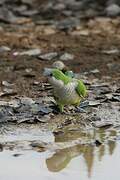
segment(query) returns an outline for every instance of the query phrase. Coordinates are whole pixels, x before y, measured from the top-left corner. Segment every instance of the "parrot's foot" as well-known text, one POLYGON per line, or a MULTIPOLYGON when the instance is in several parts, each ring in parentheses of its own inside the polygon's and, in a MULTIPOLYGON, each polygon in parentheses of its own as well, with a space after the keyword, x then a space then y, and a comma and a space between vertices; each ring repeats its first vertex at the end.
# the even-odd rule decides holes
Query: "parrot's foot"
POLYGON ((86 113, 86 110, 80 107, 77 107, 75 111, 78 112, 82 113, 86 113))
POLYGON ((77 112, 86 113, 86 110, 84 108, 88 107, 89 103, 88 101, 83 101, 85 102, 81 102, 80 104, 76 109, 77 112))
POLYGON ((85 102, 81 102, 79 106, 81 108, 85 108, 89 106, 89 102, 87 101, 83 101, 85 102))
POLYGON ((63 113, 64 109, 64 105, 60 104, 58 106, 60 112, 63 113))

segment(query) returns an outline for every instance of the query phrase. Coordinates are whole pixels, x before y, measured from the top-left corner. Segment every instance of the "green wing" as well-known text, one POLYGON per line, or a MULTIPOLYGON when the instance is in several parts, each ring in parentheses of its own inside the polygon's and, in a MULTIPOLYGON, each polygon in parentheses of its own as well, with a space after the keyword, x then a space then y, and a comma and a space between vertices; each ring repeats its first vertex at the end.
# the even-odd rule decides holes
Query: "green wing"
POLYGON ((67 76, 61 71, 57 69, 53 69, 52 73, 54 77, 58 80, 62 80, 64 83, 65 84, 69 84, 67 83, 71 82, 71 78, 67 76))
POLYGON ((79 95, 79 96, 84 97, 87 95, 87 91, 86 87, 82 81, 80 80, 78 80, 78 86, 77 84, 76 90, 79 95))

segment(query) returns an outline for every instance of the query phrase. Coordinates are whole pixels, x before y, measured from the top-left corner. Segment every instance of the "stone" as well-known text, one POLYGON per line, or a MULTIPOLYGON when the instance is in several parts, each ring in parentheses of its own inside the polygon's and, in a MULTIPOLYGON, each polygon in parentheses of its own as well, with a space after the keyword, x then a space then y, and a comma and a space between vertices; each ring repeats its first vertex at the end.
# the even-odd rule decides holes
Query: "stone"
POLYGON ((42 60, 48 60, 48 61, 53 59, 57 57, 58 55, 58 53, 56 52, 52 52, 44 54, 43 54, 38 57, 42 60))
POLYGON ((60 56, 60 60, 65 61, 69 60, 73 60, 74 59, 74 55, 69 53, 64 53, 64 54, 60 56))
POLYGON ((1 46, 0 49, 0 53, 6 52, 11 50, 9 47, 5 46, 1 46))
POLYGON ((112 3, 114 4, 110 4, 106 9, 106 12, 108 16, 116 16, 120 14, 120 6, 119 5, 112 3))
POLYGON ((41 49, 29 49, 31 50, 24 51, 20 53, 17 54, 19 55, 25 55, 32 56, 36 56, 41 54, 41 49))

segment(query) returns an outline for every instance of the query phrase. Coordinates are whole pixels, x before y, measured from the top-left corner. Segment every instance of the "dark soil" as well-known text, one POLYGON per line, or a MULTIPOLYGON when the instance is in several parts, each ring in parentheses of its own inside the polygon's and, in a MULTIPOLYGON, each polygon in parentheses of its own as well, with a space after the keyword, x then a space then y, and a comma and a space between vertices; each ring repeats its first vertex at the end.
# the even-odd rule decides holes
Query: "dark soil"
MULTIPOLYGON (((66 33, 47 26, 37 26, 30 24, 22 26, 10 25, 3 25, 0 35, 0 44, 10 47, 11 51, 0 54, 0 81, 6 80, 7 81, 15 84, 15 88, 18 95, 23 95, 31 97, 36 97, 36 92, 32 90, 34 81, 44 82, 45 80, 42 74, 44 67, 50 66, 56 60, 60 60, 57 58, 51 61, 41 60, 37 57, 29 56, 14 56, 13 53, 17 51, 20 52, 29 49, 36 48, 40 48, 42 51, 42 53, 52 52, 56 52, 61 53, 66 52, 70 53, 74 55, 74 60, 65 61, 65 64, 69 66, 74 72, 79 73, 86 73, 89 79, 99 78, 100 79, 104 79, 106 75, 111 82, 116 83, 119 87, 120 79, 120 52, 108 54, 102 51, 108 51, 112 49, 120 50, 120 43, 119 39, 120 35, 119 27, 119 19, 113 20, 103 18, 102 20, 97 19, 91 20, 81 25, 82 30, 73 30, 66 34, 66 33), (32 71, 30 75, 26 75, 26 69, 31 69, 32 67, 32 71), (102 23, 103 20, 105 30, 98 28, 102 23), (91 71, 98 68, 99 72, 97 73, 92 73, 91 71), (41 30, 48 30, 48 34, 42 33, 41 30), (88 32, 84 35, 76 35, 78 34, 82 34, 83 30, 88 32), (52 34, 48 35, 51 31, 51 29, 53 30, 52 34), (91 29, 90 24, 91 23, 93 24, 91 29), (112 27, 112 32, 110 31, 112 27)), ((38 91, 37 96, 40 96, 38 91)), ((107 82, 107 77, 106 80, 102 80, 107 82)))

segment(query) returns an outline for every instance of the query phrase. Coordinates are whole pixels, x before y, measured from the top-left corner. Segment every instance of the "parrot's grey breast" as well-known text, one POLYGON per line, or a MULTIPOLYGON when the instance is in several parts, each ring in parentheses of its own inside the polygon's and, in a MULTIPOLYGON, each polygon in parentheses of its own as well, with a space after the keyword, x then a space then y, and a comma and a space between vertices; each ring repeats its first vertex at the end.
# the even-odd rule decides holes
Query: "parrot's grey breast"
POLYGON ((61 80, 56 80, 54 77, 53 80, 52 78, 50 82, 53 86, 54 90, 54 95, 57 101, 62 104, 76 104, 80 101, 80 97, 76 91, 77 84, 76 80, 75 82, 71 82, 65 85, 61 80))
POLYGON ((54 88, 61 88, 65 85, 64 84, 62 80, 58 80, 54 77, 50 77, 48 80, 49 82, 53 87, 54 88))

